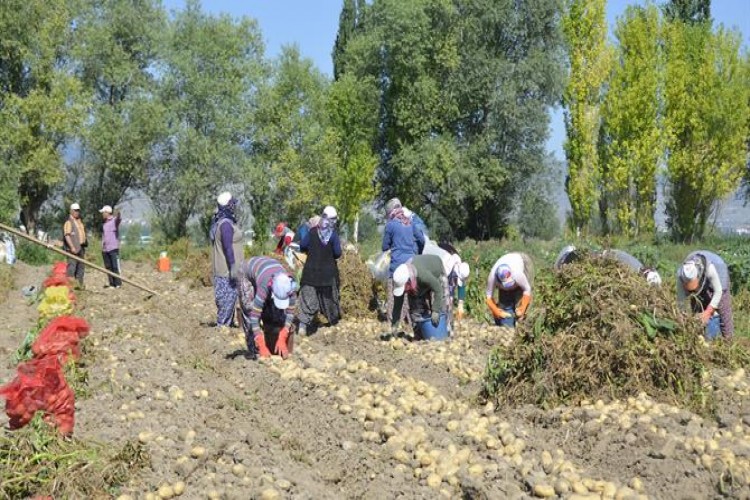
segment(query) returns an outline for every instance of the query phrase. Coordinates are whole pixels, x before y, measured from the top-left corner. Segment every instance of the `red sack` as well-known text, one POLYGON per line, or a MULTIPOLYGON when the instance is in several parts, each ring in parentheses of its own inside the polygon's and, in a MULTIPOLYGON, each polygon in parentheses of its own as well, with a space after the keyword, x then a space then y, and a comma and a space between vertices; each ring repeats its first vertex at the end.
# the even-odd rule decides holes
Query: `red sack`
POLYGON ((47 288, 57 286, 66 286, 72 289, 73 285, 71 279, 65 275, 58 275, 54 274, 49 277, 43 282, 43 288, 47 288))
POLYGON ((28 424, 36 412, 41 410, 45 412, 44 420, 56 426, 62 434, 72 434, 74 423, 75 397, 65 378, 60 360, 55 355, 39 359, 35 359, 21 364, 17 368, 17 376, 13 381, 0 388, 0 396, 6 398, 6 413, 10 419, 10 429, 17 429, 28 424))
POLYGON ((66 276, 67 274, 67 263, 63 261, 61 261, 54 264, 51 273, 51 275, 56 276, 66 276))
POLYGON ((47 356, 54 356, 61 355, 61 362, 65 362, 69 353, 72 355, 73 359, 78 360, 81 354, 79 344, 80 339, 84 338, 89 335, 90 327, 88 323, 84 318, 66 315, 53 318, 40 333, 32 346, 32 351, 35 358, 41 358, 47 356))

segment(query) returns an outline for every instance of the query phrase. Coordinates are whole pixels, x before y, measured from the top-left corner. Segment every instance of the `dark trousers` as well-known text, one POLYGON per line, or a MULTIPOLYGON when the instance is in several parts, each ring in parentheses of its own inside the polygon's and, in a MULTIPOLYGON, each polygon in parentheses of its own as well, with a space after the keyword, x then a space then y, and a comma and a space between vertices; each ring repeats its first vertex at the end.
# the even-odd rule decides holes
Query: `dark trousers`
MULTIPOLYGON (((85 268, 84 264, 68 257, 67 268, 67 276, 73 278, 77 280, 82 287, 83 285, 85 268)), ((74 253, 70 250, 67 251, 70 253, 72 253, 82 259, 84 258, 85 254, 85 248, 81 247, 79 253, 74 253)))
MULTIPOLYGON (((121 273, 120 268, 119 250, 117 249, 107 252, 102 252, 103 259, 104 265, 106 269, 119 275, 121 273)), ((121 278, 108 275, 109 282, 109 286, 114 287, 120 287, 122 284, 121 278)))

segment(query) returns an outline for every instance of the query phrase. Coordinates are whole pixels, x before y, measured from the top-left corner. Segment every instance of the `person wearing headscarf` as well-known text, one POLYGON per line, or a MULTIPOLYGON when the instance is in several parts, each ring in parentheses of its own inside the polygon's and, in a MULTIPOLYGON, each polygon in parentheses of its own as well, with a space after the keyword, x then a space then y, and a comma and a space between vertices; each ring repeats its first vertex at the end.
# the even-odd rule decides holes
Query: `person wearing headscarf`
POLYGON ((237 279, 239 275, 239 266, 243 258, 243 233, 237 224, 235 211, 239 202, 228 192, 223 192, 217 198, 217 210, 212 220, 209 233, 209 239, 211 243, 211 259, 213 275, 215 299, 217 310, 217 327, 230 327, 233 322, 237 297, 237 279))
POLYGON ((295 232, 290 229, 285 222, 279 222, 274 231, 274 235, 278 240, 276 248, 275 253, 280 255, 284 253, 287 247, 291 244, 295 237, 295 232))
MULTIPOLYGON (((394 273, 393 280, 394 312, 391 324, 391 335, 398 334, 400 313, 404 303, 408 301, 410 318, 417 335, 416 326, 428 318, 435 327, 440 323, 440 314, 450 314, 446 308, 448 301, 448 284, 442 261, 437 255, 417 255, 405 263, 398 266, 394 273), (404 300, 405 294, 408 300, 404 300)), ((447 318, 449 325, 451 318, 447 318)))
MULTIPOLYGON (((428 238, 428 232, 426 224, 422 218, 417 214, 406 207, 403 207, 403 211, 406 216, 411 222, 417 231, 421 233, 426 242, 428 238)), ((420 254, 423 252, 420 250, 420 254)))
POLYGON ((731 340, 734 332, 733 316, 731 299, 729 269, 723 259, 714 253, 704 250, 699 250, 689 254, 678 269, 677 299, 682 306, 688 302, 693 313, 698 314, 701 321, 706 328, 705 337, 710 340, 716 338, 720 332, 724 339, 731 340))
POLYGON ((600 253, 601 257, 618 262, 644 278, 649 285, 660 286, 662 282, 660 274, 654 269, 650 267, 646 267, 641 261, 629 253, 616 249, 607 249, 600 253))
POLYGON ((317 313, 321 313, 331 325, 335 325, 340 319, 339 273, 336 260, 343 254, 340 239, 336 229, 337 213, 333 207, 327 206, 324 210, 316 227, 312 228, 300 243, 300 250, 307 255, 300 282, 299 305, 297 318, 299 322, 299 332, 303 335, 307 333, 309 326, 317 313))
POLYGON ((260 256, 251 258, 243 262, 240 269, 239 294, 243 321, 242 325, 246 339, 248 350, 253 356, 258 355, 262 358, 268 358, 272 354, 266 344, 265 331, 278 330, 278 335, 274 349, 275 353, 285 358, 290 354, 292 341, 290 335, 296 308, 296 286, 293 279, 278 261, 272 258, 260 256))
POLYGON ((425 244, 424 248, 423 255, 435 255, 441 258, 448 285, 448 298, 447 307, 449 316, 453 317, 453 304, 454 296, 457 295, 458 302, 455 317, 460 320, 464 317, 464 302, 466 293, 466 289, 465 285, 470 273, 470 268, 468 263, 462 261, 460 256, 454 247, 446 243, 438 245, 433 241, 428 239, 425 244))
MULTIPOLYGON (((395 197, 386 203, 385 209, 387 221, 385 226, 382 243, 382 252, 390 252, 390 261, 387 288, 387 317, 390 322, 394 321, 393 311, 394 307, 393 294, 393 275, 397 267, 405 263, 414 256, 422 253, 425 243, 424 234, 413 224, 411 219, 407 216, 399 199, 395 197)), ((397 321, 408 318, 408 304, 404 304, 407 306, 402 309, 401 317, 397 318, 397 321)))
POLYGON ((553 266, 554 270, 561 270, 564 265, 570 264, 580 259, 581 257, 581 253, 574 245, 568 245, 564 247, 558 255, 553 266))
POLYGON ((486 302, 495 320, 496 325, 500 326, 515 327, 517 321, 525 317, 532 298, 533 265, 529 256, 523 253, 513 252, 504 255, 496 261, 488 277, 486 292, 486 302), (496 288, 498 292, 498 301, 494 301, 494 295, 496 288))

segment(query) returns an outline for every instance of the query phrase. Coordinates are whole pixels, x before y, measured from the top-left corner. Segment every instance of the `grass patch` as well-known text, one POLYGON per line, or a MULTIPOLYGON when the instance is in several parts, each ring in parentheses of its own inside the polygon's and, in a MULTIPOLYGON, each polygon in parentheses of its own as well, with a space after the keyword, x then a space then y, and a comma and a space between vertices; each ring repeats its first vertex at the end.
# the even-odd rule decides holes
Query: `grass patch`
POLYGON ((504 404, 517 405, 529 403, 545 407, 577 403, 584 399, 617 399, 636 395, 642 391, 659 400, 682 406, 703 414, 713 411, 712 396, 704 378, 712 366, 728 367, 747 366, 748 352, 742 345, 722 346, 720 340, 706 348, 702 339, 702 326, 689 314, 677 309, 671 288, 646 286, 642 278, 611 260, 588 258, 565 267, 565 272, 543 274, 536 281, 535 304, 528 317, 519 327, 516 342, 508 348, 496 348, 490 356, 485 377, 484 395, 504 404))
POLYGON ((0 263, 0 304, 4 303, 7 299, 9 294, 15 287, 15 275, 13 267, 4 263, 0 263))
POLYGON ((216 372, 216 369, 215 365, 205 358, 201 357, 197 355, 193 355, 182 359, 177 363, 179 364, 197 371, 204 372, 216 372))
POLYGON ((137 471, 150 465, 150 457, 139 442, 128 442, 120 449, 99 444, 61 438, 37 416, 29 426, 17 431, 0 433, 0 498, 25 498, 37 495, 48 495, 57 498, 110 498, 137 471))

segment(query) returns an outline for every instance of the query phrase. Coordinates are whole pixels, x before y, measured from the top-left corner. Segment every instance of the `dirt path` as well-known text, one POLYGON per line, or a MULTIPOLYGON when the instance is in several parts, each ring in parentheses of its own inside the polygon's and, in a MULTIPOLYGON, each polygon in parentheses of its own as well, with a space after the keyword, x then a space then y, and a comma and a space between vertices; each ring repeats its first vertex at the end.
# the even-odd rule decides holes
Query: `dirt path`
MULTIPOLYGON (((91 397, 77 401, 76 435, 116 445, 134 437, 147 444, 153 465, 123 490, 138 499, 166 484, 186 482, 185 498, 518 498, 576 494, 599 498, 708 498, 716 496, 721 471, 732 469, 722 480, 726 492, 738 498, 750 494, 746 480, 750 475, 750 419, 744 415, 749 380, 743 372, 715 379, 735 404, 719 424, 666 405, 656 405, 646 397, 606 404, 600 401, 574 408, 508 410, 479 405, 476 399, 487 354, 494 343, 511 341, 512 333, 468 322, 459 329, 456 340, 444 343, 410 344, 399 340, 384 342, 377 337, 383 326, 371 321, 346 321, 297 342, 293 359, 256 363, 239 356, 245 342, 237 329, 223 332, 209 326, 215 312, 210 288, 192 289, 168 275, 126 263, 125 274, 158 290, 163 295, 144 301, 144 293, 127 286, 119 290, 103 290, 104 278, 91 276, 81 312, 93 324, 87 357, 91 397)), ((15 348, 36 314, 14 297, 8 303, 13 329, 3 340, 5 349, 15 348)), ((46 270, 27 270, 29 278, 43 275, 46 270)))

